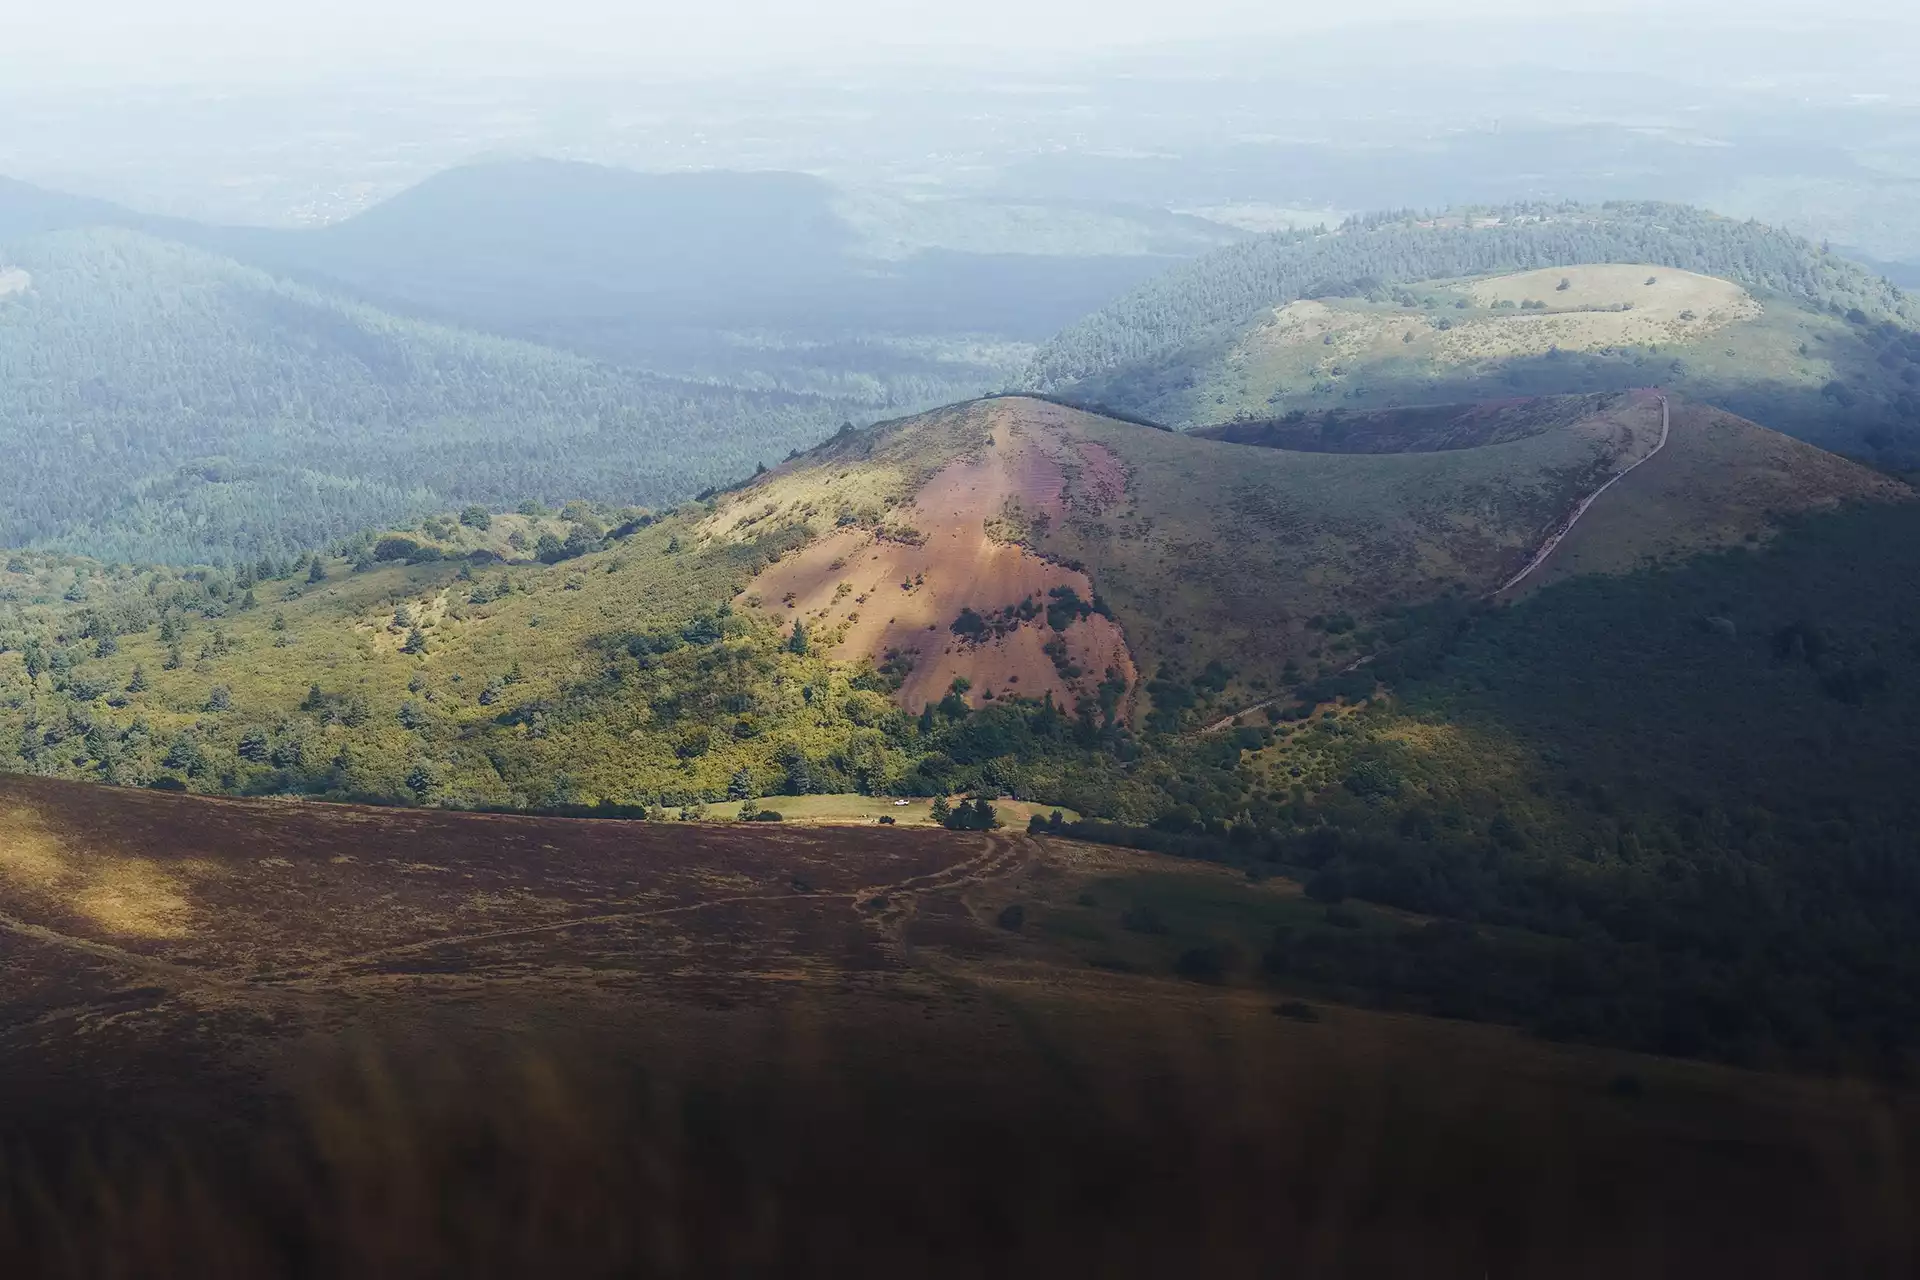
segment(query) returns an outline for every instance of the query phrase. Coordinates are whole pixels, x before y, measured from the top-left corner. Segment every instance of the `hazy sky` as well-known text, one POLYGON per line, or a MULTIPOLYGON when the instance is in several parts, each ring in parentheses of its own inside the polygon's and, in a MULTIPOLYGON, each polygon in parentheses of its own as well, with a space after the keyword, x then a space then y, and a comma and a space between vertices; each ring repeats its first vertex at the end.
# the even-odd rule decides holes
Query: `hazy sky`
MULTIPOLYGON (((246 72, 281 74, 291 66, 328 71, 345 64, 544 69, 575 58, 647 71, 689 70, 793 58, 864 60, 898 49, 1039 51, 1282 35, 1343 22, 1542 15, 1538 0, 1355 0, 1339 4, 1293 0, 972 0, 938 5, 927 0, 556 0, 61 0, 0 0, 0 73, 14 83, 98 79, 221 80, 246 72)), ((1751 23, 1771 13, 1838 23, 1903 15, 1910 0, 1838 0, 1813 9, 1784 0, 1560 0, 1550 12, 1612 14, 1629 23, 1684 14, 1751 23)))

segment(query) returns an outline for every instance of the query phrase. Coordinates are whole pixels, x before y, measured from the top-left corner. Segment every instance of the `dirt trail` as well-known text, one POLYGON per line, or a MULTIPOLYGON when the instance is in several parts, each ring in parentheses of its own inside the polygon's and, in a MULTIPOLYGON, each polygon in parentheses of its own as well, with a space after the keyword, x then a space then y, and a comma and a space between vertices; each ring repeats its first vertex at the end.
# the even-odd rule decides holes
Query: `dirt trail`
MULTIPOLYGON (((1661 411, 1660 437, 1652 449, 1631 463, 1579 502, 1566 519, 1558 525, 1519 572, 1484 598, 1494 599, 1513 589, 1545 564, 1582 517, 1605 492, 1656 455, 1668 444, 1671 427, 1670 407, 1667 397, 1656 393, 1661 411)), ((1278 695, 1235 712, 1205 726, 1200 733, 1220 732, 1234 726, 1241 716, 1260 711, 1287 699, 1291 695, 1278 695)), ((1337 674, 1345 675, 1364 666, 1372 660, 1370 654, 1341 669, 1337 674)))
POLYGON ((1007 852, 998 838, 990 837, 986 852, 938 871, 902 880, 848 890, 793 890, 726 896, 666 907, 596 914, 505 929, 424 939, 341 958, 320 965, 258 976, 257 982, 311 981, 317 978, 345 976, 366 966, 435 950, 538 936, 578 928, 672 918, 721 907, 753 903, 789 903, 799 901, 846 901, 858 907, 871 900, 909 898, 925 892, 954 888, 984 878, 1006 862, 1007 852))
POLYGON ((1545 564, 1579 520, 1600 496, 1625 477, 1658 454, 1667 445, 1670 434, 1670 408, 1667 396, 1658 395, 1661 412, 1661 433, 1658 441, 1650 451, 1629 465, 1581 501, 1566 520, 1548 537, 1525 567, 1487 598, 1494 598, 1512 589, 1545 564))
POLYGON ((942 871, 886 886, 860 891, 855 903, 904 956, 918 954, 906 938, 907 927, 917 910, 922 897, 931 893, 951 892, 1000 877, 1023 863, 1030 852, 1025 837, 1003 832, 985 835, 986 848, 980 855, 942 871))
POLYGON ((672 918, 738 904, 836 900, 850 905, 898 945, 914 906, 924 894, 952 891, 999 875, 1022 858, 1018 840, 1008 834, 987 835, 980 853, 933 872, 859 888, 821 891, 789 890, 727 896, 640 910, 599 913, 533 925, 420 939, 312 964, 233 977, 131 951, 0 913, 0 929, 34 941, 82 953, 183 988, 215 989, 227 995, 273 1002, 323 995, 310 984, 357 977, 369 966, 437 950, 542 936, 571 929, 672 918))
MULTIPOLYGON (((1250 713, 1264 710, 1278 703, 1289 699, 1291 695, 1283 694, 1262 701, 1241 709, 1203 727, 1199 732, 1203 734, 1219 732, 1235 726, 1241 717, 1250 713)), ((1367 655, 1339 669, 1334 675, 1343 675, 1348 674, 1370 663, 1374 655, 1367 655)))
POLYGON ((189 966, 142 954, 104 943, 71 935, 6 914, 0 914, 0 931, 9 932, 29 940, 83 953, 140 972, 166 978, 187 986, 235 989, 249 985, 189 966))

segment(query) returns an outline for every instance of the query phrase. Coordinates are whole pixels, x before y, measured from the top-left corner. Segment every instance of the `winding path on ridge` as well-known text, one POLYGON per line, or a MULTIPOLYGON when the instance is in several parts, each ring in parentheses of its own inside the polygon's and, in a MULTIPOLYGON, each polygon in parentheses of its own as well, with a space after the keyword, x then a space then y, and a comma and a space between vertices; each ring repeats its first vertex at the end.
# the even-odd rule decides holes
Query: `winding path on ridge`
POLYGON ((1661 409, 1661 430, 1659 439, 1652 449, 1626 467, 1581 501, 1558 529, 1547 538, 1524 568, 1486 598, 1495 598, 1513 589, 1544 564, 1591 506, 1609 489, 1659 453, 1668 443, 1670 432, 1670 407, 1666 395, 1657 395, 1661 409))
MULTIPOLYGON (((1564 521, 1545 539, 1525 566, 1516 574, 1483 598, 1489 600, 1496 599, 1515 588, 1546 563, 1582 517, 1604 493, 1663 450, 1669 441, 1671 421, 1668 397, 1655 392, 1661 408, 1661 428, 1659 438, 1652 449, 1628 465, 1579 502, 1564 521)), ((1268 708, 1284 700, 1289 695, 1279 695, 1241 709, 1207 725, 1198 732, 1205 734, 1223 731, 1234 726, 1241 716, 1268 708)), ((1373 655, 1368 655, 1341 669, 1338 674, 1345 674, 1369 663, 1373 655)))

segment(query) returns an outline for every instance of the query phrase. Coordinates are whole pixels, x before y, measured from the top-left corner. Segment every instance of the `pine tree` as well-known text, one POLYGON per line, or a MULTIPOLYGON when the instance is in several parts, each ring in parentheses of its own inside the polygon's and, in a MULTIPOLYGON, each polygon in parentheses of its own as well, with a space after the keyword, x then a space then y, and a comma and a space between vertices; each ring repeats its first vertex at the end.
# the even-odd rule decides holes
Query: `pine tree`
POLYGON ((190 735, 184 733, 175 738, 162 760, 163 767, 187 772, 191 774, 198 773, 203 767, 203 759, 198 745, 190 735))
POLYGON ((427 638, 425 634, 418 626, 414 626, 409 632, 405 642, 400 649, 403 654, 423 654, 427 648, 427 638))
POLYGON ((946 795, 939 795, 934 798, 930 811, 930 815, 935 822, 944 825, 948 825, 953 816, 953 809, 946 795))
POLYGON ((136 665, 126 688, 129 693, 136 693, 147 691, 150 686, 142 666, 136 665))

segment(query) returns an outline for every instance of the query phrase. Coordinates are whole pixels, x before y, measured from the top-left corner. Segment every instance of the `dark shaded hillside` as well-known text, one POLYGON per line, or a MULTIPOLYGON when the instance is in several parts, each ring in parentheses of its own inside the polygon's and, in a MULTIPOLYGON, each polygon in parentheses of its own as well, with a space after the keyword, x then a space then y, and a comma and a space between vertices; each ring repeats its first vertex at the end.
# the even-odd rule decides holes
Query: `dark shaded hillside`
POLYGON ((1527 397, 1473 404, 1443 404, 1360 411, 1330 410, 1316 414, 1298 410, 1276 419, 1239 421, 1194 429, 1190 435, 1226 442, 1298 451, 1359 454, 1439 451, 1473 448, 1520 439, 1562 427, 1602 412, 1619 398, 1613 395, 1527 397))
POLYGON ((472 501, 502 505, 531 496, 559 500, 584 494, 625 502, 671 502, 819 440, 840 420, 839 407, 817 400, 688 383, 622 371, 525 344, 403 319, 270 277, 234 262, 129 231, 62 232, 12 243, 6 261, 29 276, 29 286, 0 297, 0 446, 13 462, 0 512, 0 545, 56 544, 123 559, 191 561, 316 545, 368 526, 472 501))
MULTIPOLYGON (((1474 981, 1482 999, 1525 1002, 1526 1015, 1563 1034, 1637 1042, 1671 1051, 1792 1052, 1869 1056, 1910 1046, 1920 1009, 1920 795, 1910 783, 1920 765, 1920 616, 1910 584, 1920 580, 1920 506, 1906 502, 1808 521, 1765 552, 1730 552, 1657 573, 1576 579, 1477 620, 1389 681, 1398 697, 1341 748, 1345 819, 1371 838, 1323 843, 1321 872, 1345 892, 1414 909, 1537 930, 1576 945, 1535 979, 1520 978, 1520 946, 1474 981)), ((1489 959, 1507 947, 1483 934, 1489 959)))
POLYGON ((1228 861, 1253 873, 1295 875, 1327 910, 1324 924, 1277 927, 1258 963, 1270 982, 1384 1007, 1522 1023, 1546 1035, 1684 1055, 1868 1070, 1910 1080, 1920 1016, 1920 812, 1910 780, 1920 763, 1920 614, 1906 585, 1920 576, 1920 505, 1908 501, 1808 519, 1763 551, 1737 550, 1638 575, 1580 577, 1508 609, 1452 604, 1406 616, 1394 647, 1365 668, 1300 689, 1298 698, 1210 739, 1161 776, 1180 797, 1150 829, 1066 823, 1067 834, 1228 861), (1378 929, 1360 902, 1417 914, 1378 929))

